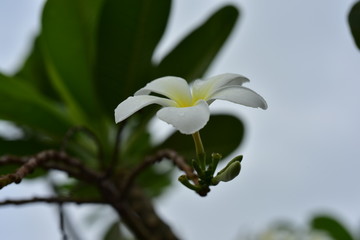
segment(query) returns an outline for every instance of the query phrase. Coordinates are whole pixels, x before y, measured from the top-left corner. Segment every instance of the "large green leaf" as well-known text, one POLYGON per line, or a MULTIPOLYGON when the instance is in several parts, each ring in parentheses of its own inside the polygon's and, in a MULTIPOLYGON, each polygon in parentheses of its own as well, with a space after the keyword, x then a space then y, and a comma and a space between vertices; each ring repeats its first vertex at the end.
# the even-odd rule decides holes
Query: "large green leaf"
POLYGON ((110 225, 105 234, 103 237, 103 240, 122 240, 127 239, 123 237, 123 235, 120 230, 120 223, 118 222, 114 222, 114 223, 110 225))
POLYGON ((232 6, 225 6, 212 15, 207 21, 196 29, 179 43, 160 63, 157 70, 157 75, 162 76, 169 75, 182 77, 190 81, 202 77, 230 34, 238 17, 238 10, 232 6))
POLYGON ((46 66, 54 85, 61 96, 67 104, 73 116, 80 122, 86 122, 86 116, 99 117, 99 110, 95 96, 92 73, 94 48, 94 35, 97 12, 100 7, 101 1, 97 0, 86 1, 82 0, 48 0, 44 8, 42 20, 42 26, 41 45, 45 60, 46 66))
MULTIPOLYGON (((172 173, 171 169, 166 170, 159 168, 162 170, 159 170, 158 165, 153 165, 153 166, 141 172, 141 173, 136 179, 139 185, 143 187, 147 195, 153 198, 159 196, 164 193, 168 186, 169 187, 172 182, 173 177, 171 173, 172 173)), ((160 164, 162 163, 158 163, 156 164, 160 164)))
MULTIPOLYGON (((209 156, 213 153, 220 153, 224 158, 234 151, 240 144, 243 138, 244 132, 244 127, 241 121, 237 118, 233 116, 227 115, 213 115, 205 127, 205 128, 200 131, 203 144, 206 152, 209 156)), ((173 149, 177 151, 184 156, 189 160, 196 157, 195 148, 192 137, 189 135, 180 134, 179 132, 175 132, 173 135, 168 138, 165 142, 161 144, 158 148, 169 148, 173 149)))
POLYGON ((20 155, 18 156, 27 155, 32 155, 46 149, 48 149, 50 145, 48 145, 39 141, 37 140, 39 139, 30 139, 10 140, 5 140, 0 138, 0 156, 5 155, 11 154, 12 155, 20 155))
POLYGON ((70 121, 66 116, 64 110, 49 99, 43 96, 27 82, 18 79, 7 77, 1 74, 0 75, 0 119, 3 119, 11 121, 20 125, 24 125, 30 128, 52 136, 63 136, 66 131, 68 130, 71 125, 70 121))
POLYGON ((152 67, 151 60, 154 50, 161 38, 165 29, 170 9, 171 0, 106 0, 103 9, 99 24, 98 37, 97 60, 96 68, 97 72, 96 84, 98 93, 103 107, 112 118, 115 107, 123 100, 145 85, 146 82, 153 80, 150 74, 152 67))
POLYGON ((359 49, 360 49, 360 1, 358 1, 352 8, 349 14, 349 16, 348 18, 351 31, 356 44, 359 49))
POLYGON ((311 225, 314 230, 320 230, 325 232, 335 240, 355 240, 350 233, 340 222, 333 218, 329 216, 325 216, 319 215, 321 216, 317 216, 312 220, 311 225))
POLYGON ((29 82, 43 94, 48 97, 58 100, 60 99, 57 93, 54 89, 51 83, 48 75, 46 70, 45 63, 41 50, 40 45, 40 35, 34 41, 31 53, 29 55, 21 68, 15 75, 17 77, 25 81, 29 82))

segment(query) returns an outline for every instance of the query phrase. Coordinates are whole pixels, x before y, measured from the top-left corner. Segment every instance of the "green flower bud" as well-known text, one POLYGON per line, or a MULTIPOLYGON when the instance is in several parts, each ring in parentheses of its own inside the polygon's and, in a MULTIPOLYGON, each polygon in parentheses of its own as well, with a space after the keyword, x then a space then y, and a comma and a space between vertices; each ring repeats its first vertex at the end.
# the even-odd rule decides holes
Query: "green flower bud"
POLYGON ((195 191, 199 191, 200 188, 199 187, 192 184, 191 184, 186 176, 187 175, 182 175, 180 176, 179 176, 178 180, 185 186, 190 189, 195 191))
POLYGON ((213 185, 217 185, 220 181, 225 182, 231 181, 233 179, 237 176, 239 175, 241 169, 241 165, 239 161, 233 161, 233 162, 229 164, 217 174, 217 176, 212 179, 211 182, 213 185))

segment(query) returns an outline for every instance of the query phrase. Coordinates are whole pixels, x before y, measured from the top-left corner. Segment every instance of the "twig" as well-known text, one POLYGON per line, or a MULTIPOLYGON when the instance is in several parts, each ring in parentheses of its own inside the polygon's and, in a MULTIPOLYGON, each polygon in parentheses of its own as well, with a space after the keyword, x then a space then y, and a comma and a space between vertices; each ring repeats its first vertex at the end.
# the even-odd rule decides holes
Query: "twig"
POLYGON ((74 158, 69 156, 64 152, 60 152, 52 150, 48 150, 39 153, 32 157, 28 158, 11 156, 7 156, 0 158, 0 164, 11 163, 15 163, 23 165, 17 169, 15 173, 4 175, 0 177, 0 189, 12 183, 20 183, 22 179, 30 173, 37 167, 41 167, 49 169, 57 169, 66 172, 71 175, 81 179, 85 179, 92 182, 96 182, 103 178, 103 174, 101 174, 84 166, 80 161, 74 158))
POLYGON ((62 234, 62 238, 63 240, 67 240, 68 239, 67 236, 65 229, 64 218, 64 211, 62 203, 59 203, 58 206, 59 217, 59 221, 60 229, 62 234))
POLYGON ((198 176, 193 172, 193 168, 191 167, 187 164, 185 159, 175 151, 170 149, 166 149, 162 150, 159 150, 156 154, 152 156, 146 157, 144 161, 131 171, 129 175, 125 178, 122 187, 121 195, 123 199, 127 194, 129 190, 129 189, 137 176, 138 175, 145 169, 155 163, 158 162, 162 161, 163 159, 167 159, 171 160, 174 164, 176 166, 181 170, 185 172, 186 176, 196 184, 199 184, 198 180, 198 176))
POLYGON ((34 197, 30 199, 28 199, 10 200, 0 201, 0 206, 7 205, 22 205, 32 203, 50 203, 63 204, 67 203, 84 204, 105 204, 107 203, 103 200, 97 199, 85 199, 66 197, 34 197))
MULTIPOLYGON (((55 157, 54 150, 50 150, 48 151, 41 152, 33 157, 32 157, 27 161, 19 168, 17 169, 15 173, 8 174, 0 177, 0 189, 12 183, 20 183, 22 179, 30 173, 38 166, 43 162, 47 160, 52 159, 55 157)), ((8 160, 14 160, 15 156, 10 158, 4 159, 8 160)), ((19 159, 20 163, 21 159, 19 159)))
POLYGON ((6 156, 1 156, 0 159, 0 166, 2 165, 13 164, 17 164, 21 165, 25 163, 26 162, 28 158, 15 156, 13 155, 4 155, 6 156))
POLYGON ((81 240, 81 239, 78 234, 76 230, 76 225, 72 224, 72 222, 71 222, 68 214, 65 213, 67 213, 63 207, 64 226, 66 227, 67 231, 68 238, 72 240, 81 240))

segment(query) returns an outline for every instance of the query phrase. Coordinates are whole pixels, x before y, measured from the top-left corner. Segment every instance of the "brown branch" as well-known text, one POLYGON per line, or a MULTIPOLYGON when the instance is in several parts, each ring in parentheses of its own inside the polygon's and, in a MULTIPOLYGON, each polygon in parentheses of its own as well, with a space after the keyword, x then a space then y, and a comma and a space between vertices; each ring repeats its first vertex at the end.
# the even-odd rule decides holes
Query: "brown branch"
POLYGON ((84 166, 80 161, 74 158, 69 156, 64 152, 60 152, 52 150, 48 150, 39 153, 32 157, 28 158, 11 156, 7 156, 0 158, 0 163, 3 164, 10 163, 23 164, 15 171, 17 172, 5 175, 0 177, 0 189, 12 183, 20 183, 22 179, 30 173, 37 167, 41 167, 49 169, 56 169, 64 171, 73 176, 93 182, 97 182, 99 179, 103 178, 103 174, 97 172, 84 166))
MULTIPOLYGON (((6 156, 0 158, 0 165, 9 163, 22 164, 15 173, 6 175, 0 177, 0 187, 5 186, 13 182, 19 182, 28 174, 37 167, 48 169, 55 169, 63 171, 72 176, 80 180, 96 185, 101 193, 103 198, 103 203, 108 203, 115 209, 129 228, 138 239, 153 239, 155 226, 150 227, 149 221, 142 220, 140 208, 134 211, 134 205, 126 199, 122 197, 123 188, 119 189, 112 179, 108 178, 102 173, 96 171, 86 167, 81 161, 68 155, 64 152, 50 150, 39 153, 32 157, 24 157, 6 156)), ((181 169, 186 172, 190 179, 197 180, 197 176, 193 173, 191 168, 186 163, 184 159, 171 150, 164 150, 158 152, 155 156, 146 158, 144 163, 130 175, 125 186, 127 190, 126 191, 130 190, 135 177, 145 168, 151 164, 161 160, 166 157, 171 160, 181 169)), ((58 204, 71 202, 76 203, 89 203, 90 200, 59 198, 36 198, 27 200, 8 200, 0 203, 0 205, 19 204, 17 205, 37 202, 58 203, 58 204)), ((163 229, 157 234, 164 235, 164 231, 168 232, 167 236, 174 235, 164 222, 157 220, 156 229, 163 229), (164 225, 163 228, 159 228, 159 226, 164 225)), ((149 211, 147 216, 156 215, 155 212, 149 211)), ((177 239, 175 238, 155 238, 158 239, 177 239)), ((149 216, 147 219, 151 219, 149 216)))
POLYGON ((6 156, 1 156, 0 159, 0 166, 3 165, 12 164, 16 164, 20 165, 24 164, 27 160, 29 158, 20 157, 12 155, 4 155, 6 156))
POLYGON ((137 176, 148 167, 157 162, 159 162, 163 160, 164 159, 168 159, 172 161, 174 165, 178 167, 181 170, 185 172, 186 176, 196 184, 199 184, 198 180, 198 176, 194 173, 193 168, 187 164, 185 159, 175 151, 170 149, 162 149, 164 150, 159 150, 157 153, 152 156, 146 157, 143 162, 133 169, 130 173, 124 180, 124 181, 122 185, 122 190, 121 194, 123 198, 127 195, 129 189, 137 176))
MULTIPOLYGON (((28 175, 29 173, 33 172, 33 170, 43 162, 47 160, 52 159, 55 157, 55 151, 51 150, 47 151, 44 151, 39 153, 33 157, 29 158, 29 160, 24 163, 21 167, 17 169, 15 173, 7 174, 0 177, 0 189, 12 183, 20 183, 22 179, 28 175)), ((5 160, 14 160, 15 157, 11 156, 13 157, 5 158, 5 160)), ((21 161, 21 159, 18 160, 21 161)))
POLYGON ((21 205, 33 203, 49 203, 62 204, 66 203, 85 204, 104 204, 108 203, 103 200, 97 199, 85 199, 66 197, 34 197, 30 199, 26 199, 12 200, 11 199, 3 201, 0 201, 0 206, 7 205, 21 205))
POLYGON ((68 155, 64 152, 62 152, 51 150, 41 152, 33 157, 24 157, 8 156, 0 157, 0 165, 10 163, 23 164, 15 173, 5 175, 0 177, 0 184, 3 183, 14 182, 13 179, 20 178, 20 180, 27 175, 24 173, 28 173, 36 167, 40 167, 48 170, 53 169, 62 171, 68 174, 73 177, 83 181, 93 183, 98 186, 102 185, 105 179, 103 174, 91 169, 86 167, 82 162, 75 158, 68 155))

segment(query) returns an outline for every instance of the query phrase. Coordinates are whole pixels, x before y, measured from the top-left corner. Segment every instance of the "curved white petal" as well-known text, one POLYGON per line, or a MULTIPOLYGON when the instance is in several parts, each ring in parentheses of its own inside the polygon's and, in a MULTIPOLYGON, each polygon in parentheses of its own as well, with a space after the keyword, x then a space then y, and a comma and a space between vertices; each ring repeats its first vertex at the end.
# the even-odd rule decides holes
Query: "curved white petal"
POLYGON ((159 78, 150 82, 143 88, 139 90, 135 93, 135 96, 140 95, 147 95, 152 92, 163 95, 177 102, 181 106, 190 106, 192 102, 191 92, 188 84, 183 78, 175 77, 168 76, 166 77, 159 78))
POLYGON ((208 100, 209 97, 217 91, 223 88, 233 86, 240 86, 244 83, 249 81, 249 79, 243 76, 238 74, 226 73, 227 74, 223 74, 212 77, 205 80, 197 80, 193 83, 192 88, 192 92, 194 99, 201 99, 208 100))
POLYGON ((129 97, 118 105, 115 110, 115 122, 117 123, 122 121, 130 116, 139 110, 151 104, 158 104, 166 107, 171 106, 176 106, 176 104, 174 101, 164 98, 153 96, 145 95, 141 95, 139 96, 129 97))
POLYGON ((265 100, 258 94, 252 90, 244 87, 229 87, 218 91, 213 94, 210 98, 211 100, 218 99, 225 100, 239 104, 250 107, 258 108, 267 109, 267 104, 265 100))
POLYGON ((160 109, 157 113, 157 117, 166 122, 172 125, 182 133, 185 134, 192 134, 198 131, 204 127, 208 121, 210 116, 210 111, 208 105, 205 101, 200 101, 197 105, 190 107, 179 108, 175 107, 167 107, 160 109))

